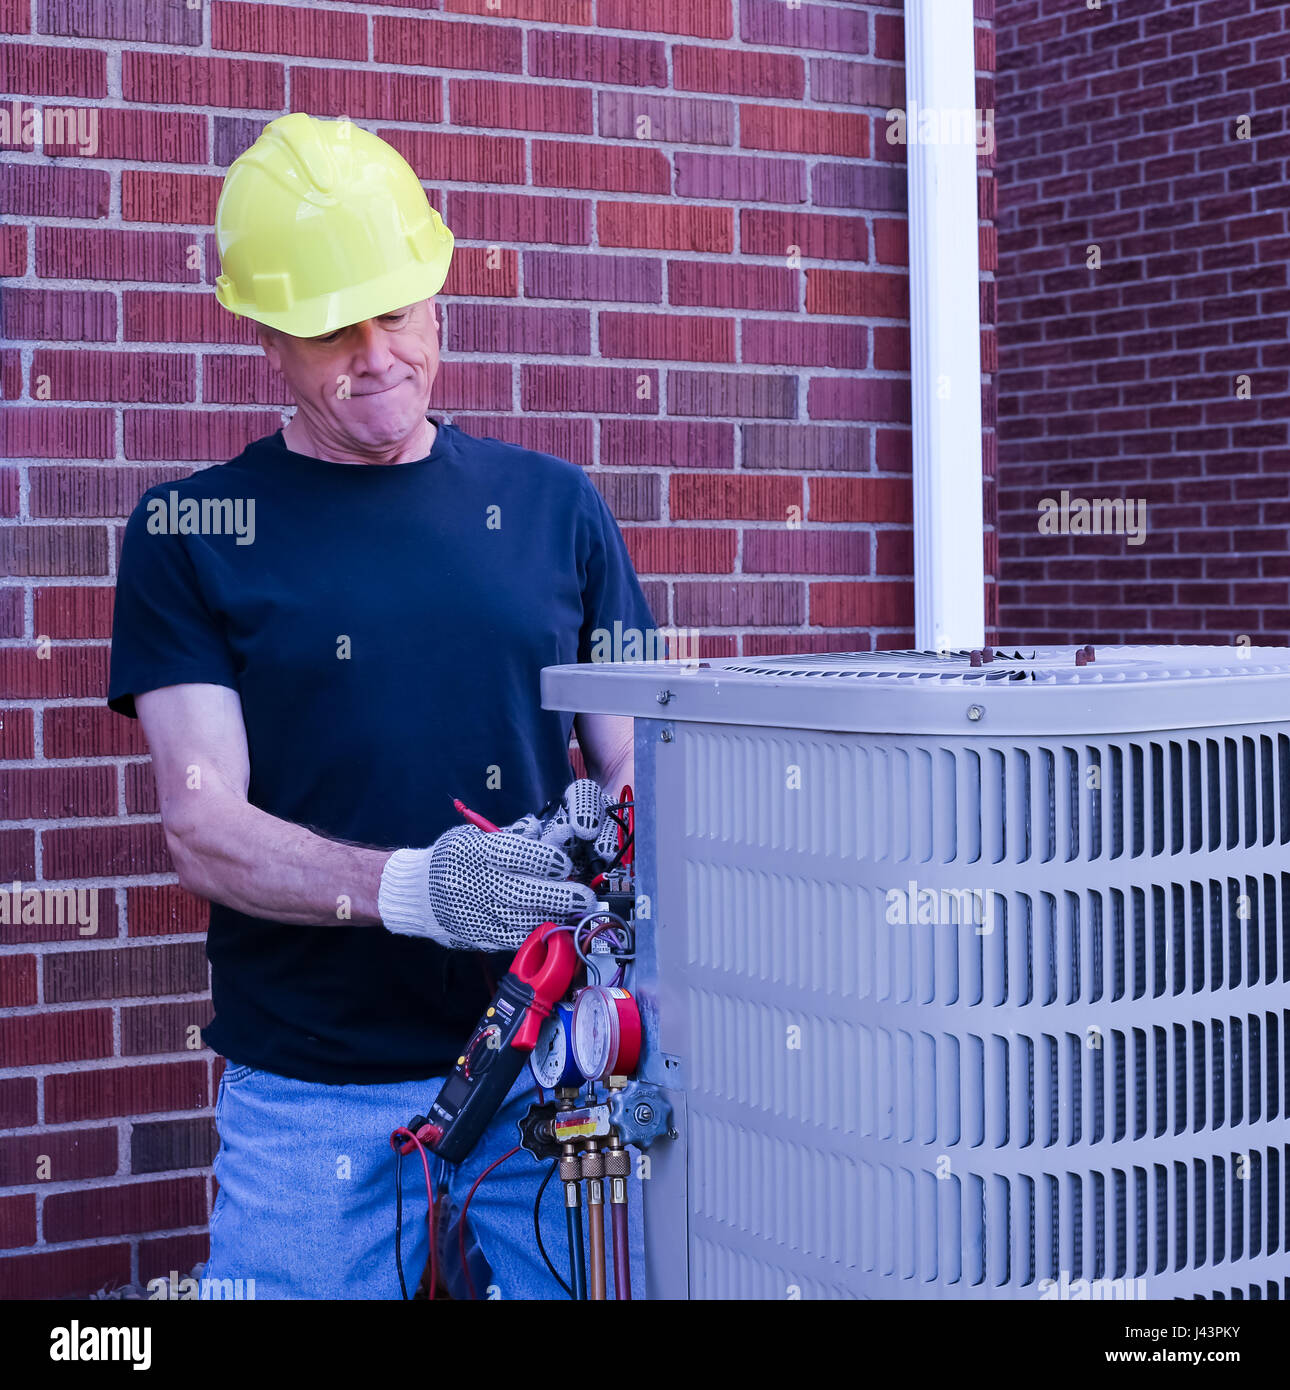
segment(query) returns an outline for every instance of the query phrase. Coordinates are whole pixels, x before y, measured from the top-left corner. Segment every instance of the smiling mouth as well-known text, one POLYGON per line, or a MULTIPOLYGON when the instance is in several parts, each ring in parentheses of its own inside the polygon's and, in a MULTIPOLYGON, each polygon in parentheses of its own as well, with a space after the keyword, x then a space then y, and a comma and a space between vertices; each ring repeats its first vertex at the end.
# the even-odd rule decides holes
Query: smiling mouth
POLYGON ((404 384, 411 378, 405 378, 386 387, 376 391, 362 392, 351 392, 352 397, 361 397, 374 396, 380 394, 385 394, 399 386, 404 384))

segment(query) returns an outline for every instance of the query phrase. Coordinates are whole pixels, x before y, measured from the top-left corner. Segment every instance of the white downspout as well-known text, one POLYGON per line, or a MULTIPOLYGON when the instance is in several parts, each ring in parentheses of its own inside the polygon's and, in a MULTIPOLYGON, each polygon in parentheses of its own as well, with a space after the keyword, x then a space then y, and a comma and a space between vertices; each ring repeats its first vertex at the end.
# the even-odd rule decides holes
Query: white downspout
POLYGON ((910 263, 914 552, 916 645, 922 650, 977 648, 984 642, 984 583, 976 111, 973 0, 905 0, 907 142, 910 263), (935 116, 935 131, 928 136, 923 113, 935 116))

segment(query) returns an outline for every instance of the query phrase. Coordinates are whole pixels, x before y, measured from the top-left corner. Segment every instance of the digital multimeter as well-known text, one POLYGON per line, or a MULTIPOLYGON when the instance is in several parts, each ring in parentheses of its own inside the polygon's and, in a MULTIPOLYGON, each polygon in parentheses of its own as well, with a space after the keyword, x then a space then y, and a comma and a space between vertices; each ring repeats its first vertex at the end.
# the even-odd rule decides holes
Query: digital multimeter
MULTIPOLYGON (((537 1042, 540 1026, 569 988, 579 963, 570 933, 552 923, 544 923, 525 940, 426 1116, 417 1118, 408 1127, 439 1157, 456 1164, 468 1155, 499 1108, 537 1042)), ((412 1146, 410 1141, 400 1149, 405 1152, 412 1146)))

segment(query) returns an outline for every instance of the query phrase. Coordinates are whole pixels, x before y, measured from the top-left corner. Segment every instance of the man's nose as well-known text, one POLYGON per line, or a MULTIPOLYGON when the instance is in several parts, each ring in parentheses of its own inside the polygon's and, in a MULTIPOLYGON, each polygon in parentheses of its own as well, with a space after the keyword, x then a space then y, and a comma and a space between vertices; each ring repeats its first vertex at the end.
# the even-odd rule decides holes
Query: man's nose
POLYGON ((377 320, 370 319, 358 323, 355 327, 357 337, 353 358, 355 369, 374 376, 383 376, 395 360, 389 344, 389 335, 377 320))

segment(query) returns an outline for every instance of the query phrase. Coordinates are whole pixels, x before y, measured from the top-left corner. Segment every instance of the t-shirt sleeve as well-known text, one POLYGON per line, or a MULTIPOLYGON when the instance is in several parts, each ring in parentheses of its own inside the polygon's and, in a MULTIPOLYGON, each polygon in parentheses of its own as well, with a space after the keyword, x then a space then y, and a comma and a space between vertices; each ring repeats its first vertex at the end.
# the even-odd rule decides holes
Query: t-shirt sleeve
POLYGON ((640 635, 635 640, 653 646, 655 623, 616 520, 600 493, 588 479, 590 493, 587 547, 583 593, 583 621, 579 636, 578 661, 584 663, 593 660, 593 647, 604 649, 607 641, 611 644, 616 622, 624 633, 633 630, 640 635))
POLYGON ((234 656, 202 594, 196 570, 180 535, 148 531, 147 495, 131 514, 124 536, 115 595, 108 700, 111 710, 136 718, 134 695, 162 687, 187 683, 206 683, 238 688, 234 656))

